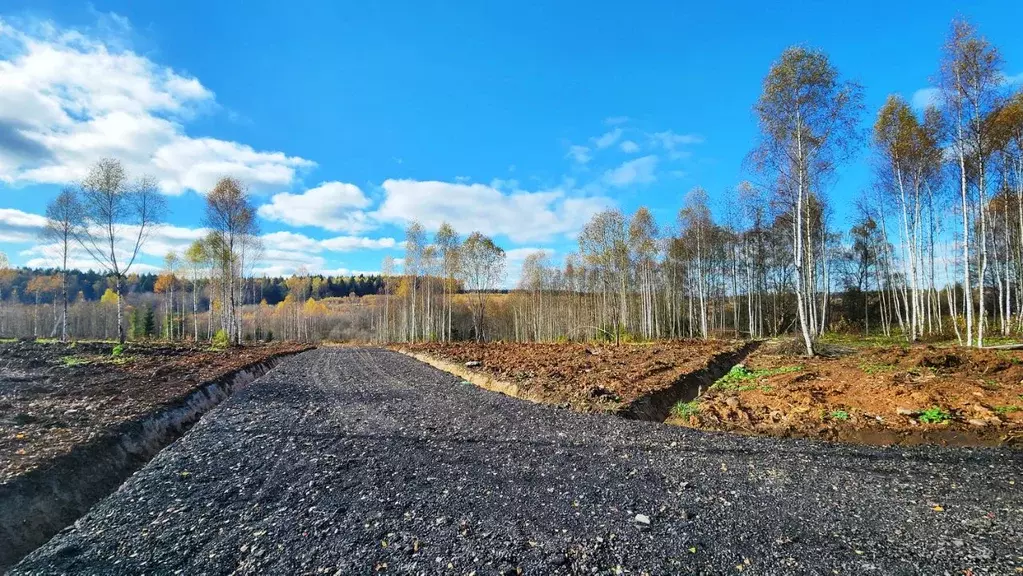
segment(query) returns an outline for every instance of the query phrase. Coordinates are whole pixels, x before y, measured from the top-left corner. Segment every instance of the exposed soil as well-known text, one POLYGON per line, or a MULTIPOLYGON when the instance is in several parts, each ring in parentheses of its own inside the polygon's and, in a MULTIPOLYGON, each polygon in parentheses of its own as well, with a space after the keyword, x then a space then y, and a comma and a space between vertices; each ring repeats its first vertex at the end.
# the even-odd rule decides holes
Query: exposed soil
POLYGON ((486 391, 404 356, 380 350, 324 348, 286 359, 263 377, 226 400, 79 520, 15 566, 9 574, 206 574, 653 575, 1011 575, 1023 571, 1023 452, 1005 449, 859 446, 723 434, 558 409, 486 391))
POLYGON ((808 359, 789 352, 785 343, 768 343, 745 359, 745 376, 720 381, 686 411, 678 411, 669 422, 702 428, 784 436, 798 436, 877 444, 1023 445, 1023 351, 996 351, 922 345, 833 350, 832 357, 808 359))
POLYGON ((548 404, 559 405, 585 412, 621 412, 634 402, 672 387, 688 375, 707 368, 714 358, 743 348, 738 342, 693 340, 634 344, 612 345, 565 343, 474 343, 468 342, 403 344, 395 349, 444 360, 463 366, 472 362, 470 369, 517 386, 517 391, 512 395, 548 404))
POLYGON ((119 357, 112 356, 113 345, 109 343, 78 343, 73 345, 28 341, 0 342, 0 483, 25 472, 37 468, 121 424, 179 401, 204 383, 243 367, 283 353, 301 350, 307 346, 287 343, 248 346, 222 351, 184 345, 129 343, 119 357))

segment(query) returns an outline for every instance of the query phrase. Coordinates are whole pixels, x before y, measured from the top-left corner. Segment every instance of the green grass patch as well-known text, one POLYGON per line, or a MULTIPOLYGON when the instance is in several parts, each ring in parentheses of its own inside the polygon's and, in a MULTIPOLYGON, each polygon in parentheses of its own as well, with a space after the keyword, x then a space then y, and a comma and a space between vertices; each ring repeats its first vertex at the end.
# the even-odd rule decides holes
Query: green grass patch
POLYGON ((688 402, 684 402, 680 401, 673 406, 672 411, 673 416, 678 418, 687 420, 692 416, 694 416, 699 413, 700 409, 698 400, 693 400, 688 402))
POLYGON ((118 344, 112 349, 111 356, 116 358, 122 356, 125 350, 125 346, 122 344, 118 344))
POLYGON ((937 406, 933 406, 923 411, 919 417, 919 421, 926 423, 939 424, 947 422, 951 420, 951 414, 947 411, 937 406))
POLYGON ((1016 405, 1007 405, 1003 406, 998 406, 994 408, 994 412, 1000 415, 1004 415, 1016 412, 1023 411, 1023 407, 1016 405))
POLYGON ((1023 364, 1023 360, 1015 351, 1001 350, 997 350, 996 355, 1000 358, 1006 360, 1015 365, 1023 364))
POLYGON ((843 421, 847 421, 850 417, 850 413, 844 410, 832 410, 829 414, 830 418, 834 420, 843 421))
POLYGON ((867 335, 840 333, 827 333, 820 337, 819 341, 826 344, 842 345, 856 347, 888 347, 893 346, 908 347, 909 343, 904 335, 894 331, 890 336, 878 335, 867 335))
POLYGON ((81 365, 85 365, 90 363, 90 361, 86 359, 71 355, 60 358, 62 363, 65 367, 72 367, 81 365))
POLYGON ((983 379, 981 384, 981 388, 991 391, 996 391, 1000 389, 1001 385, 997 381, 988 379, 983 379))
POLYGON ((759 381, 764 378, 780 374, 799 372, 804 368, 800 365, 783 367, 771 369, 751 370, 742 364, 737 364, 724 376, 720 378, 711 386, 716 389, 741 392, 759 389, 763 391, 770 391, 772 387, 759 385, 759 381))
POLYGON ((860 369, 866 373, 871 375, 885 373, 893 371, 897 369, 897 365, 882 363, 864 363, 860 365, 860 369))

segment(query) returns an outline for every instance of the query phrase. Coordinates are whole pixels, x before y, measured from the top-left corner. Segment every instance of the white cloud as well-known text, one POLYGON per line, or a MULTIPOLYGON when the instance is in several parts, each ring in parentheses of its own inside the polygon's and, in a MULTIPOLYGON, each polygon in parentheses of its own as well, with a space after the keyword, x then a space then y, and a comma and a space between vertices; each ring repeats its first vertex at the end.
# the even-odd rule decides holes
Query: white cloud
POLYGON ((46 218, 40 215, 28 213, 16 209, 0 208, 0 242, 15 243, 26 243, 38 241, 41 233, 46 224, 46 218))
POLYGON ((372 250, 396 248, 402 245, 394 239, 389 237, 375 238, 352 236, 339 236, 318 240, 301 234, 288 231, 280 231, 266 234, 261 237, 265 246, 288 251, 298 251, 319 252, 323 250, 335 252, 345 252, 366 249, 372 250))
POLYGON ((279 249, 284 248, 289 250, 312 251, 319 251, 321 248, 319 241, 302 234, 286 231, 279 231, 262 235, 261 238, 264 246, 269 249, 279 249))
POLYGON ((620 144, 620 148, 622 152, 629 154, 637 152, 639 149, 639 145, 635 142, 631 140, 626 140, 620 144))
POLYGON ((394 248, 400 245, 392 238, 373 238, 349 236, 339 236, 321 241, 320 244, 324 249, 337 252, 344 252, 365 249, 385 249, 394 248))
POLYGON ((433 181, 399 180, 390 179, 383 182, 384 200, 372 216, 380 221, 401 225, 417 219, 429 230, 436 230, 445 220, 464 235, 476 230, 492 236, 504 235, 514 242, 529 242, 577 232, 593 214, 607 206, 611 202, 608 198, 591 196, 570 196, 564 188, 532 192, 518 189, 502 190, 482 184, 470 184, 433 181))
MULTIPOLYGON (((911 97, 910 102, 911 106, 916 110, 921 111, 929 107, 941 107, 943 103, 941 91, 938 87, 926 87, 915 91, 911 97)), ((1014 87, 1023 84, 1023 73, 1019 73, 1014 75, 1003 74, 1000 77, 1000 84, 1004 87, 1014 87)))
POLYGON ((571 145, 566 156, 572 158, 577 164, 586 164, 591 160, 592 156, 588 147, 580 145, 571 145))
MULTIPOLYGON (((142 272, 158 270, 160 267, 141 261, 145 256, 160 261, 171 252, 181 255, 196 240, 203 238, 209 231, 204 228, 189 228, 164 224, 151 227, 139 251, 139 255, 129 272, 142 272)), ((25 265, 31 267, 56 267, 60 265, 61 244, 57 243, 38 243, 31 248, 21 251, 20 255, 26 258, 25 265)), ((132 250, 139 230, 137 226, 121 225, 118 231, 118 242, 115 247, 119 263, 123 266, 130 260, 132 250)), ((102 270, 102 266, 76 241, 69 248, 69 267, 84 270, 102 270)), ((30 214, 42 220, 41 229, 45 222, 45 217, 30 214)))
POLYGON ((690 156, 690 152, 678 149, 682 146, 703 143, 703 137, 693 134, 678 134, 671 130, 665 131, 654 133, 648 135, 653 145, 663 148, 667 152, 669 159, 677 159, 690 156))
POLYGON ((592 139, 592 140, 597 149, 604 149, 609 147, 616 143, 620 138, 622 134, 622 130, 620 128, 616 128, 598 137, 592 139))
POLYGON ((625 162, 618 167, 605 172, 603 178, 605 184, 615 187, 625 187, 636 184, 644 184, 654 182, 656 178, 656 168, 659 160, 656 155, 648 155, 643 157, 625 162))
POLYGON ((931 106, 939 106, 940 104, 941 94, 939 88, 930 87, 918 90, 914 93, 911 99, 911 104, 914 109, 923 110, 931 106))
POLYGON ((120 158, 132 174, 149 174, 158 179, 164 193, 179 194, 186 190, 207 191, 221 175, 236 176, 256 190, 290 185, 300 170, 314 166, 311 161, 277 152, 258 151, 244 144, 210 138, 194 138, 186 134, 183 125, 201 111, 215 108, 214 94, 197 80, 119 46, 119 42, 95 39, 75 30, 61 30, 47 21, 19 29, 0 19, 0 180, 12 185, 35 183, 65 183, 83 177, 96 160, 107 155, 120 158))
POLYGON ((359 187, 352 184, 337 182, 325 182, 300 194, 282 193, 274 195, 269 203, 258 208, 258 214, 265 219, 282 222, 295 226, 314 226, 329 230, 356 233, 374 228, 363 210, 370 206, 370 201, 359 187))
MULTIPOLYGON (((505 288, 514 288, 518 286, 520 282, 522 274, 522 267, 526 258, 531 255, 540 252, 545 253, 551 260, 555 254, 554 249, 539 247, 520 247, 506 250, 506 274, 504 284, 505 288)), ((552 266, 557 263, 551 262, 552 266)))

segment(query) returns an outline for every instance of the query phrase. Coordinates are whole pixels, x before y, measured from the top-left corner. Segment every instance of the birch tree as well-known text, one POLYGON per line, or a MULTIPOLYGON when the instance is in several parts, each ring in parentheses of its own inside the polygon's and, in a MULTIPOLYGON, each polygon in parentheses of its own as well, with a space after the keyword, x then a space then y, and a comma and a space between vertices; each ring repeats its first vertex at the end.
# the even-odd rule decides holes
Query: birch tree
POLYGON ((997 94, 1003 77, 1001 56, 997 49, 980 36, 969 22, 960 19, 953 21, 952 28, 944 46, 939 75, 940 90, 951 130, 951 144, 957 159, 962 217, 962 257, 966 323, 966 345, 983 346, 985 310, 984 281, 987 265, 987 224, 984 209, 977 211, 976 234, 971 236, 970 216, 973 202, 968 185, 971 173, 976 181, 976 204, 981 207, 985 206, 987 157, 991 147, 992 131, 985 119, 997 105, 997 94), (979 270, 975 278, 972 273, 971 256, 971 243, 977 243, 980 253, 979 270), (973 289, 978 290, 979 312, 974 340, 973 289))
POLYGON ((74 189, 69 187, 64 189, 46 207, 46 225, 44 229, 44 238, 53 244, 56 249, 60 265, 61 300, 62 308, 60 327, 61 341, 66 342, 68 338, 68 284, 67 280, 68 264, 71 248, 83 222, 82 208, 74 189))
POLYGON ((238 298, 239 278, 242 277, 247 258, 257 242, 258 226, 255 220, 255 212, 244 186, 239 180, 231 177, 223 177, 206 196, 206 206, 204 222, 211 231, 207 238, 208 253, 216 258, 222 275, 224 327, 230 342, 237 344, 241 343, 241 328, 238 310, 238 298))
POLYGON ((476 342, 486 341, 485 322, 486 305, 489 292, 497 288, 504 277, 505 267, 505 251, 494 243, 492 239, 479 232, 473 232, 462 245, 460 270, 467 290, 473 294, 472 305, 473 328, 476 342))
POLYGON ((752 156, 755 168, 775 182, 779 198, 791 214, 791 251, 795 272, 795 297, 800 330, 807 355, 814 356, 814 343, 818 330, 814 318, 812 290, 817 281, 816 251, 807 243, 812 233, 810 213, 813 196, 820 195, 838 163, 848 159, 859 139, 857 123, 862 107, 862 90, 859 85, 841 79, 837 70, 822 51, 800 47, 793 47, 784 51, 779 60, 773 64, 763 83, 763 91, 755 107, 761 134, 761 143, 752 156))
POLYGON ((80 185, 81 192, 82 225, 77 228, 76 240, 89 255, 114 281, 117 315, 117 339, 121 344, 125 341, 122 294, 123 282, 136 260, 153 227, 159 224, 165 211, 165 204, 155 181, 147 176, 131 182, 120 161, 106 157, 95 164, 80 185))

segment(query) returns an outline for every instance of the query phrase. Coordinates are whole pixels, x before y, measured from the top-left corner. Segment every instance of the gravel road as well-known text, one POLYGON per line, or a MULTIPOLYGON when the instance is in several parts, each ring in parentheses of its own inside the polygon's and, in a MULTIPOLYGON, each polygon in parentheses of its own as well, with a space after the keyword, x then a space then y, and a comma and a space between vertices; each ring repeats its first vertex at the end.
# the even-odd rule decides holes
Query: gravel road
POLYGON ((548 408, 484 391, 399 354, 373 349, 320 349, 294 357, 221 405, 76 524, 18 564, 11 573, 422 574, 1017 574, 1023 570, 1023 453, 1013 450, 851 447, 806 441, 740 437, 548 408))

